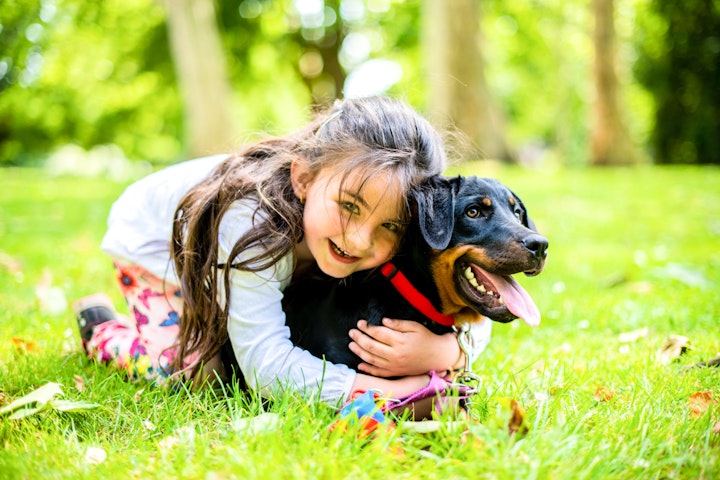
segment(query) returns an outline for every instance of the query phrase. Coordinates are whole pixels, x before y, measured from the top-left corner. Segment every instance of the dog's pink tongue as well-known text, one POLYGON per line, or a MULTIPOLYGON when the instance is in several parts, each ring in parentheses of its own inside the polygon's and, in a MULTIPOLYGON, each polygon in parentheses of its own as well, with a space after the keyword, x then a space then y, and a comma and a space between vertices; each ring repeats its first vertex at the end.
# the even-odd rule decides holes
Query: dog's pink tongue
POLYGON ((536 326, 540 324, 540 312, 536 305, 530 296, 517 282, 512 276, 501 276, 484 272, 490 279, 497 289, 497 293, 502 297, 508 310, 531 326, 536 326))

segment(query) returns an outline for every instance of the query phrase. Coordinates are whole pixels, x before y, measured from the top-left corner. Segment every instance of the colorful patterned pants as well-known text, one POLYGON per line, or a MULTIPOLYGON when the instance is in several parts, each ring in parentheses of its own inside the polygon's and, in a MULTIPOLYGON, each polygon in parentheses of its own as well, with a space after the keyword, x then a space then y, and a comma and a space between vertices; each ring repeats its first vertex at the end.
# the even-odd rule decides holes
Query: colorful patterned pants
POLYGON ((130 317, 116 315, 117 319, 108 321, 97 326, 93 331, 92 336, 86 345, 87 354, 98 361, 111 363, 128 372, 131 377, 148 379, 161 383, 172 373, 171 364, 175 356, 174 346, 179 334, 178 321, 182 311, 182 301, 178 286, 167 283, 139 265, 125 264, 115 261, 114 263, 120 287, 128 305, 130 317))

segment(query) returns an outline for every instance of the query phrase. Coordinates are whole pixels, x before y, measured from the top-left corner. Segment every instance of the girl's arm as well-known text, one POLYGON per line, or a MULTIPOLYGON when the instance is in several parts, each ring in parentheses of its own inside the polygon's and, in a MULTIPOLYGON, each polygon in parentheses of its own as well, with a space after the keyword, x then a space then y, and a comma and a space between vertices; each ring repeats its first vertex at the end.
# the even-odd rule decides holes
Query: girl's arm
MULTIPOLYGON (((387 377, 424 374, 432 370, 439 372, 459 369, 465 366, 465 356, 459 346, 456 335, 452 333, 436 335, 419 323, 411 321, 390 319, 385 318, 382 326, 370 326, 364 320, 358 321, 358 328, 350 331, 351 342, 350 349, 363 360, 359 367, 362 372, 379 377, 387 377)), ((472 340, 470 347, 470 364, 474 361, 489 342, 491 331, 491 320, 485 319, 480 323, 471 325, 470 332, 472 340)))

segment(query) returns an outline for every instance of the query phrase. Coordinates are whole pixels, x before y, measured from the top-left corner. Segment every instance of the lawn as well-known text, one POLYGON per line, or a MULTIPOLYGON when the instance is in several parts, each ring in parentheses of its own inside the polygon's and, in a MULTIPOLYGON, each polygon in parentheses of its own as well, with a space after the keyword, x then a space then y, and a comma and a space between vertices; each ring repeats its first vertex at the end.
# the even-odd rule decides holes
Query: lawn
POLYGON ((50 176, 41 170, 0 170, 0 407, 52 381, 62 386, 63 400, 96 404, 92 408, 64 413, 51 408, 18 420, 0 417, 0 478, 412 478, 625 479, 720 478, 720 398, 720 368, 684 368, 720 354, 720 169, 713 168, 566 169, 537 171, 468 163, 452 171, 493 176, 508 184, 524 201, 537 227, 551 240, 547 268, 539 277, 519 279, 535 299, 544 317, 540 326, 532 329, 520 321, 495 327, 491 344, 473 367, 484 380, 471 408, 471 419, 453 423, 445 417, 437 430, 422 434, 409 422, 399 421, 397 429, 364 441, 328 428, 336 416, 331 408, 289 395, 268 403, 237 391, 189 393, 131 383, 112 370, 84 359, 68 303, 94 291, 108 291, 121 308, 109 262, 99 250, 106 214, 124 185, 107 180, 50 176), (509 400, 522 406, 528 434, 508 434, 509 400), (657 354, 671 335, 687 336, 690 348, 676 358, 657 354))

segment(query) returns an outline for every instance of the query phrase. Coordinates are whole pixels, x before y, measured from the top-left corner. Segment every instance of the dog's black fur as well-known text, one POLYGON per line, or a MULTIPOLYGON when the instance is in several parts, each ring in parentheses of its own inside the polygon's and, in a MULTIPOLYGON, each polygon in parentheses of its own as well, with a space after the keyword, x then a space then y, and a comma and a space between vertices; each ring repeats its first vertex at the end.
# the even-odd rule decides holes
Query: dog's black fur
MULTIPOLYGON (((435 177, 412 192, 413 218, 399 251, 392 261, 432 303, 439 312, 455 315, 456 323, 479 321, 483 315, 499 322, 510 322, 517 317, 491 295, 482 295, 468 283, 463 273, 472 264, 485 271, 504 276, 522 272, 528 275, 536 275, 544 268, 548 244, 547 239, 537 233, 520 198, 496 180, 473 177, 435 177)), ((409 304, 379 272, 365 272, 340 280, 319 276, 299 278, 285 291, 283 303, 293 343, 333 363, 343 363, 356 370, 360 359, 349 350, 349 332, 361 318, 373 325, 379 325, 383 317, 418 321, 436 333, 446 333, 452 329, 430 321, 409 304)), ((484 284, 482 273, 475 273, 476 280, 484 284)))

